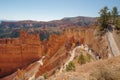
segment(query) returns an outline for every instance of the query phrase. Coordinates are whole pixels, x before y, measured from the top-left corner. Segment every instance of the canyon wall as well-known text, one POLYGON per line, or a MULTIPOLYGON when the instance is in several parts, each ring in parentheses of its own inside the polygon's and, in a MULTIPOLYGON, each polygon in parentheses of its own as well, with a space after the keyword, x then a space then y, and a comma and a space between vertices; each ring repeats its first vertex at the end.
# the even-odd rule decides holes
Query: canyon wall
POLYGON ((83 28, 77 27, 70 27, 66 29, 65 30, 62 34, 58 35, 54 34, 51 34, 48 40, 43 40, 43 42, 41 42, 38 35, 36 34, 29 34, 23 31, 21 31, 20 36, 20 38, 10 39, 0 39, 0 77, 2 77, 6 75, 11 73, 19 68, 23 67, 28 65, 34 61, 38 60, 41 56, 45 56, 45 58, 43 61, 44 64, 37 73, 36 77, 37 76, 39 76, 47 72, 48 72, 56 67, 56 65, 59 66, 69 55, 69 50, 71 50, 76 46, 82 44, 85 46, 86 45, 98 56, 102 58, 106 58, 108 57, 109 49, 105 35, 101 36, 97 35, 97 26, 91 26, 89 27, 81 27, 83 28))
POLYGON ((68 28, 65 33, 67 33, 65 34, 69 37, 73 37, 74 38, 74 42, 79 41, 80 43, 81 44, 86 45, 90 48, 91 48, 93 52, 97 55, 98 55, 102 58, 107 58, 108 57, 108 53, 110 53, 110 51, 107 40, 105 35, 100 36, 98 31, 98 27, 96 26, 90 26, 85 28, 78 28, 72 29, 74 28, 68 28))
POLYGON ((35 34, 29 34, 26 32, 22 31, 20 32, 20 36, 19 38, 9 39, 11 38, 5 39, 0 39, 0 77, 3 77, 12 73, 18 69, 18 68, 22 68, 37 60, 39 60, 39 59, 41 56, 42 55, 40 42, 39 35, 35 34))
POLYGON ((68 59, 66 58, 70 55, 69 54, 68 52, 74 48, 74 47, 83 44, 81 45, 88 46, 90 48, 94 55, 98 56, 103 59, 106 58, 108 58, 108 54, 110 53, 107 41, 105 35, 101 36, 96 33, 98 33, 97 30, 98 27, 96 26, 92 26, 85 28, 86 27, 82 28, 67 28, 65 31, 65 32, 58 36, 59 35, 51 35, 48 41, 44 41, 46 45, 44 47, 46 46, 47 47, 43 49, 46 49, 46 54, 44 55, 48 58, 45 58, 45 61, 43 66, 41 67, 40 68, 37 74, 36 73, 36 77, 37 77, 44 74, 49 72, 56 68, 59 64, 63 62, 63 60, 68 59), (64 48, 66 49, 61 49, 64 48))

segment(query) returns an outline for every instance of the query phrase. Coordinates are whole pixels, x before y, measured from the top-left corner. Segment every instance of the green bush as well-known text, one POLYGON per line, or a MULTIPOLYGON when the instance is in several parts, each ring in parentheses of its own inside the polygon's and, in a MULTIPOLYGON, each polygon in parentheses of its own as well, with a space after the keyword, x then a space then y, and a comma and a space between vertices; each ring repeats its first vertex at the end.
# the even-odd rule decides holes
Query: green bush
POLYGON ((90 54, 87 54, 86 59, 87 62, 90 62, 91 58, 92 58, 90 54))
POLYGON ((78 63, 81 64, 85 64, 86 63, 86 59, 84 55, 83 54, 79 54, 81 55, 78 57, 78 63))
POLYGON ((44 75, 44 79, 47 79, 48 78, 48 74, 46 72, 44 75))
POLYGON ((73 61, 70 61, 68 65, 66 67, 66 71, 75 71, 75 63, 74 65, 73 61))
POLYGON ((117 19, 116 22, 115 29, 120 30, 120 19, 117 19))
POLYGON ((86 62, 90 62, 91 58, 92 58, 90 54, 85 55, 81 54, 80 54, 78 58, 78 63, 81 64, 85 64, 86 62))

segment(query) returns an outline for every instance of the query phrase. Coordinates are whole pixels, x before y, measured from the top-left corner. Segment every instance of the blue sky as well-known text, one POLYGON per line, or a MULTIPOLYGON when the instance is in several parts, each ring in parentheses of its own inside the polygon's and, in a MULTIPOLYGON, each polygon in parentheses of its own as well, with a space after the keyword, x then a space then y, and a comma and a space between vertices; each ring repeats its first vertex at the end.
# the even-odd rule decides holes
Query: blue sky
POLYGON ((15 20, 31 20, 46 21, 58 19, 60 19, 64 17, 68 17, 81 16, 87 16, 94 17, 98 16, 98 14, 99 10, 105 6, 107 6, 111 9, 113 6, 117 6, 119 11, 120 11, 120 0, 0 0, 0 19, 15 20))

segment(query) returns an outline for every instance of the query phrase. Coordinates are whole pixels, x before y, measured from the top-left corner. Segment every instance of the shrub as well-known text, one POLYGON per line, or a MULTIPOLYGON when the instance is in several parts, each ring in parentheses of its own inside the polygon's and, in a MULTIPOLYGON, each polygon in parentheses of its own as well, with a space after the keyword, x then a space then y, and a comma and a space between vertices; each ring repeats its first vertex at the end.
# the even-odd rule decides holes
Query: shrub
POLYGON ((48 78, 48 74, 46 72, 44 75, 44 79, 47 79, 48 78))
POLYGON ((90 54, 87 54, 86 59, 87 62, 90 62, 91 58, 92 58, 90 54))
POLYGON ((68 65, 66 67, 66 71, 75 71, 75 63, 74 65, 73 61, 70 61, 68 65))
POLYGON ((83 54, 79 54, 81 55, 78 57, 78 63, 81 64, 85 64, 86 63, 86 59, 84 55, 83 54))
POLYGON ((120 19, 117 19, 116 22, 115 29, 120 30, 120 19))

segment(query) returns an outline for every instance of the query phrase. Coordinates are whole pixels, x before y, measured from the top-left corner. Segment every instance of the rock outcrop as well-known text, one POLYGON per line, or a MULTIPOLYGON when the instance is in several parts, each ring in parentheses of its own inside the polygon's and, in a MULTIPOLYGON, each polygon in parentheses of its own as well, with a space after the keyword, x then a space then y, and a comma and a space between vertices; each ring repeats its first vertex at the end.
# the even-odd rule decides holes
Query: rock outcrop
POLYGON ((73 27, 65 29, 65 30, 62 34, 58 35, 54 34, 51 34, 48 40, 44 40, 41 42, 37 34, 32 35, 31 33, 29 36, 29 34, 23 31, 21 33, 20 38, 16 39, 12 41, 11 39, 7 40, 6 39, 2 41, 1 39, 1 44, 0 48, 2 53, 1 52, 0 56, 1 54, 0 59, 2 63, 0 63, 3 66, 0 66, 0 69, 2 67, 4 72, 3 71, 2 73, 2 69, 0 74, 4 73, 7 72, 12 72, 8 70, 15 70, 21 67, 25 66, 30 63, 31 63, 36 60, 40 58, 41 56, 45 56, 45 58, 43 61, 44 65, 39 68, 39 70, 35 76, 36 77, 38 77, 46 73, 50 73, 51 76, 55 69, 61 68, 59 67, 64 64, 66 59, 70 56, 69 51, 73 49, 73 48, 82 44, 83 45, 89 47, 89 49, 94 53, 92 54, 98 56, 101 58, 107 58, 109 53, 109 48, 105 35, 101 36, 98 36, 97 33, 97 26, 91 26, 89 27, 81 28, 77 27, 73 27), (12 67, 8 68, 9 64, 12 67), (11 54, 11 57, 7 56, 10 54, 11 54), (4 68, 7 70, 7 71, 4 71, 4 68), (5 57, 2 57, 3 56, 5 57), (14 65, 16 66, 13 66, 14 65))
POLYGON ((101 36, 98 36, 96 30, 97 32, 97 26, 90 26, 92 27, 82 28, 70 28, 66 29, 64 33, 58 36, 56 35, 51 35, 48 41, 47 43, 46 41, 47 46, 46 44, 46 50, 47 50, 45 55, 46 57, 44 64, 40 69, 37 74, 36 77, 37 77, 46 73, 48 73, 53 70, 53 73, 56 66, 57 68, 59 64, 63 63, 63 62, 69 55, 66 53, 74 47, 82 44, 83 45, 88 47, 93 53, 94 56, 95 54, 95 57, 98 57, 103 59, 108 57, 109 52, 110 54, 109 48, 105 35, 101 36), (62 50, 64 51, 63 53, 60 49, 63 47, 65 47, 66 50, 62 50))
POLYGON ((12 73, 18 69, 18 68, 22 68, 37 60, 41 57, 41 47, 40 42, 39 35, 35 34, 29 34, 26 32, 22 31, 20 32, 20 36, 19 38, 11 39, 0 39, 0 77, 3 77, 12 73))
POLYGON ((86 45, 90 48, 92 49, 92 52, 93 50, 95 54, 100 56, 102 58, 107 58, 108 57, 108 53, 110 53, 109 46, 105 35, 102 36, 98 35, 97 29, 99 28, 96 26, 89 26, 91 27, 83 28, 77 28, 73 29, 73 28, 65 30, 67 31, 65 32, 68 37, 73 37, 73 41, 71 41, 76 43, 79 42, 81 44, 86 45))

